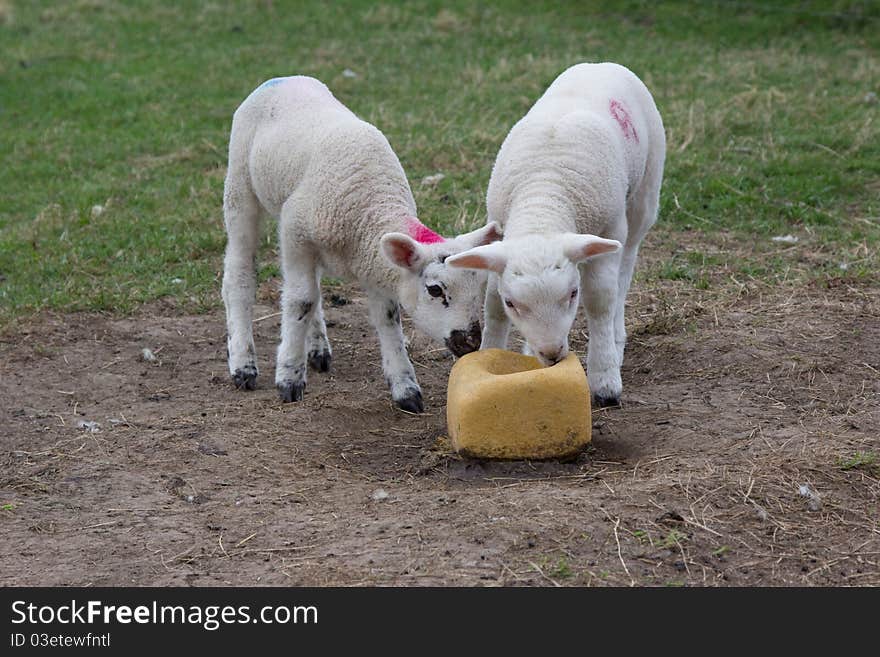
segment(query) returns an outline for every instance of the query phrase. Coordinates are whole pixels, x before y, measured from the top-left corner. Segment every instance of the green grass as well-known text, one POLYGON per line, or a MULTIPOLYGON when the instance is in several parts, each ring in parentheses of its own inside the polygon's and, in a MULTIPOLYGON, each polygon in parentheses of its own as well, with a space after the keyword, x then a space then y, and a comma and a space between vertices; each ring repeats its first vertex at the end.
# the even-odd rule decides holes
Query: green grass
MULTIPOLYGON (((484 221, 484 195, 494 156, 507 131, 562 69, 578 61, 614 60, 632 67, 652 89, 667 127, 669 150, 659 232, 732 232, 770 275, 778 265, 761 259, 777 249, 767 238, 791 232, 820 257, 818 274, 840 276, 839 262, 850 263, 847 276, 876 272, 880 203, 880 105, 866 101, 868 93, 880 93, 880 4, 863 0, 772 2, 506 2, 487 7, 461 0, 404 2, 164 2, 132 0, 0 1, 0 326, 42 308, 128 313, 145 301, 168 295, 195 309, 218 305, 223 243, 221 200, 228 132, 233 109, 261 80, 298 72, 323 79, 343 102, 385 132, 407 170, 424 222, 444 231, 459 231, 484 221), (446 177, 434 187, 419 186, 423 177, 440 172, 446 177)), ((699 286, 712 265, 683 260, 666 273, 699 286)))
POLYGON ((677 530, 673 529, 658 543, 659 547, 669 549, 679 548, 681 543, 687 540, 687 535, 677 530))
POLYGON ((842 458, 837 462, 840 469, 845 471, 855 469, 860 469, 871 470, 878 466, 878 455, 873 452, 863 452, 859 451, 854 453, 851 457, 846 459, 842 458))
POLYGON ((566 579, 572 577, 574 574, 566 558, 560 557, 557 562, 550 571, 550 575, 555 578, 562 579, 566 579))

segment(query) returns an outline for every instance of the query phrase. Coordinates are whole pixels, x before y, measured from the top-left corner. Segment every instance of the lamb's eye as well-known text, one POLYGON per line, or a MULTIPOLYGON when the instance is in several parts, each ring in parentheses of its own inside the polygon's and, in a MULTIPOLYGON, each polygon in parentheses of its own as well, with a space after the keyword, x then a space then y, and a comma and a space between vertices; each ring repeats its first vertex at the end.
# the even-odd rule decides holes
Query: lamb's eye
POLYGON ((570 295, 570 299, 573 300, 577 297, 578 291, 577 289, 573 289, 570 295))
POLYGON ((426 287, 427 291, 431 297, 438 298, 443 297, 444 295, 443 291, 440 285, 428 285, 426 287))
POLYGON ((515 310, 515 304, 511 301, 509 299, 505 299, 504 302, 507 307, 515 310))

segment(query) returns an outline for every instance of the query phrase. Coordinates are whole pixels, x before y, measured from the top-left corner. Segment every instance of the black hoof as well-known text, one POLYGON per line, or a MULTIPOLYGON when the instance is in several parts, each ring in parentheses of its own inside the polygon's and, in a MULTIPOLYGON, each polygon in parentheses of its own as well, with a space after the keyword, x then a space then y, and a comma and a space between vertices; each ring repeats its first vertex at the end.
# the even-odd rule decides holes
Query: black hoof
POLYGON ((413 413, 421 413, 424 411, 424 407, 421 393, 419 389, 408 389, 404 397, 394 400, 396 405, 401 409, 413 413))
POLYGON ((596 395, 594 398, 595 403, 599 408, 620 407, 620 401, 619 397, 608 397, 600 395, 596 395))
POLYGON ((251 365, 249 365, 239 369, 236 369, 232 377, 234 384, 237 389, 253 390, 256 388, 257 368, 251 365))
POLYGON ((281 383, 276 384, 280 397, 283 402, 288 403, 302 400, 305 383, 301 382, 295 382, 290 380, 286 380, 281 383))
POLYGON ((316 371, 324 373, 328 372, 330 370, 331 360, 331 354, 328 350, 321 352, 311 352, 308 356, 308 361, 310 368, 316 371))

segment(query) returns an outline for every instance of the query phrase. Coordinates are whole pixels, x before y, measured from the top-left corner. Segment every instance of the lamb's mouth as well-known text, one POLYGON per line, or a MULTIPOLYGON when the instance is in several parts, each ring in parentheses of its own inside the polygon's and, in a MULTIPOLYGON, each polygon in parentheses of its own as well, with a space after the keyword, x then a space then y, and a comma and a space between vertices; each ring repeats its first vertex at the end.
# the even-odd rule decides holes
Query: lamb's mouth
POLYGON ((445 345, 457 358, 479 349, 481 342, 481 329, 479 323, 474 322, 467 331, 461 330, 454 330, 445 340, 445 345))

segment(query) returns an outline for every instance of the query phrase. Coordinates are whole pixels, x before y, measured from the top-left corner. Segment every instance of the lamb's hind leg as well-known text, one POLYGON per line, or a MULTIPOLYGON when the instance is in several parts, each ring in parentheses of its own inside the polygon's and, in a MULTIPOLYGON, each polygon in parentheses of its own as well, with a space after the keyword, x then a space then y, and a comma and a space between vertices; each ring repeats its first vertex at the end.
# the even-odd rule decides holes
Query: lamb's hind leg
MULTIPOLYGON (((626 341, 625 318, 625 302, 632 280, 640 246, 645 236, 657 219, 663 166, 662 158, 653 157, 648 164, 645 177, 640 187, 633 195, 627 206, 628 237, 621 253, 621 259, 617 303, 615 311, 615 337, 618 359, 618 366, 622 366, 626 341)), ((662 153, 662 143, 654 149, 662 153)))
POLYGON ((420 388, 411 362, 407 354, 400 318, 398 303, 386 295, 378 292, 371 292, 369 296, 369 312, 371 321, 377 332, 380 343, 383 371, 394 401, 399 408, 410 412, 419 413, 423 411, 423 402, 420 388))
POLYGON ((639 246, 638 240, 635 244, 628 242, 623 248, 621 256, 618 291, 614 313, 614 329, 617 363, 618 369, 622 366, 627 335, 625 327, 625 302, 632 279, 639 246))
POLYGON ((227 332, 227 354, 229 371, 237 388, 251 390, 255 388, 258 373, 252 325, 256 286, 255 265, 261 208, 259 202, 250 190, 243 172, 232 168, 225 181, 223 210, 227 237, 222 288, 222 294, 226 310, 227 332))
MULTIPOLYGON (((323 313, 322 300, 319 293, 314 314, 308 332, 307 344, 308 348, 308 363, 313 370, 321 372, 329 372, 332 358, 332 352, 326 332, 326 326, 323 313)), ((317 269, 316 276, 316 284, 320 287, 321 272, 317 269)))

